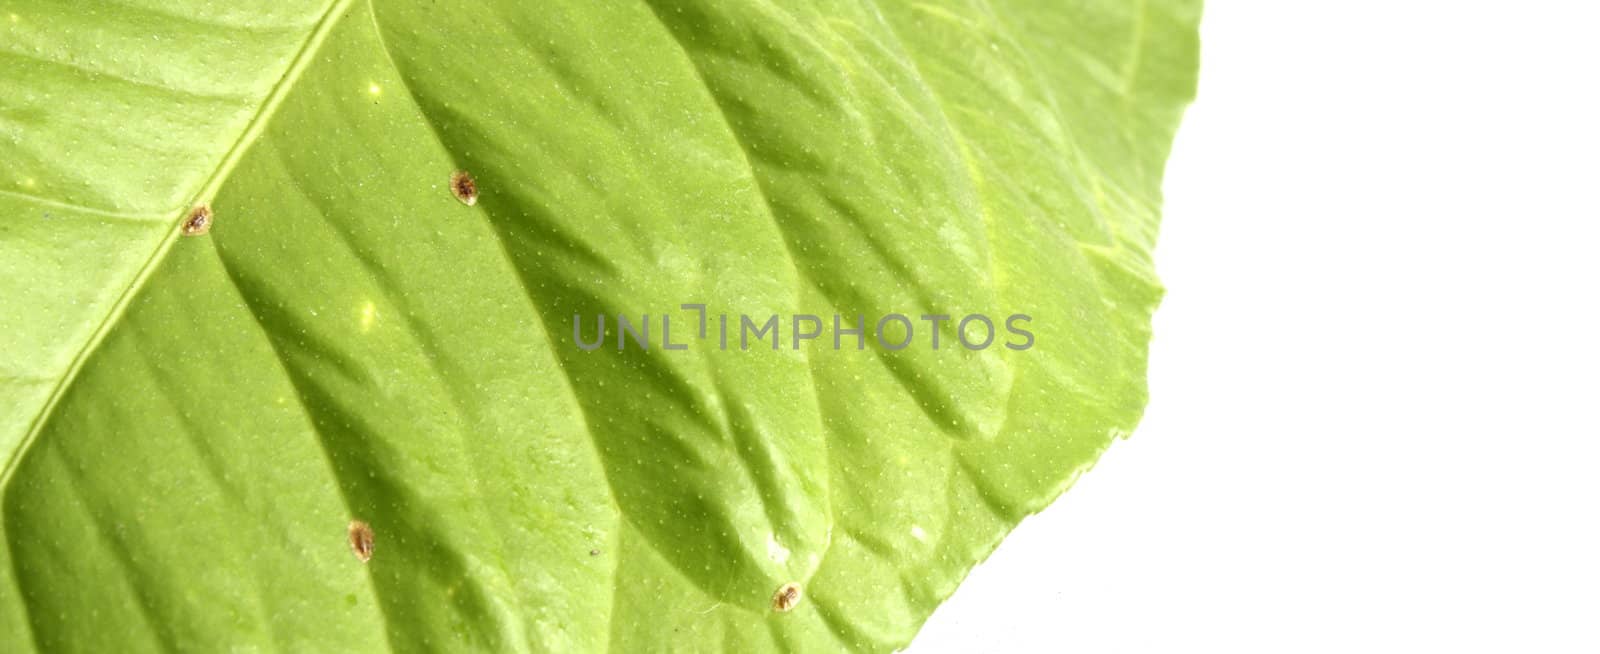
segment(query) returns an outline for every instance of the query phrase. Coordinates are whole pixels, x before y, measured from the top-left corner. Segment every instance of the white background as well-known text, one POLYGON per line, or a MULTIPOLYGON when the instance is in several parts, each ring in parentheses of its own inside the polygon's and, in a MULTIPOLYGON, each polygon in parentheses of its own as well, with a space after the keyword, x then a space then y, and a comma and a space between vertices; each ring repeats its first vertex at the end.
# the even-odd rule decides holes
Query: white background
POLYGON ((1157 259, 1169 295, 1156 317, 1150 376, 1152 401, 1141 427, 1045 513, 1027 520, 928 622, 911 652, 1600 652, 1600 228, 1600 104, 1600 15, 1590 2, 1212 0, 1205 10, 1200 96, 1184 123, 1167 173, 1165 218, 1157 259))

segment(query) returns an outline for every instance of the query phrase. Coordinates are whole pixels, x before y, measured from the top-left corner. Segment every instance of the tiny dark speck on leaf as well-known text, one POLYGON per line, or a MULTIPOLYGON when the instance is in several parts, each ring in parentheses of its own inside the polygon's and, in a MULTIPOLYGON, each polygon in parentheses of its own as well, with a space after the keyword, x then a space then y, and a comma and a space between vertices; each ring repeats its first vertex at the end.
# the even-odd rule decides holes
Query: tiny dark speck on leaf
POLYGON ((363 562, 369 561, 374 551, 374 533, 369 524, 359 520, 352 520, 348 526, 348 539, 350 547, 357 558, 363 562))
POLYGON ((601 552, 597 549, 592 549, 588 552, 590 556, 598 556, 601 552))
POLYGON ((772 609, 777 612, 786 612, 794 608, 800 601, 802 597, 802 592, 800 584, 792 582, 784 585, 775 592, 772 599, 772 609))
POLYGON ((450 190, 457 199, 467 206, 472 206, 476 204, 478 196, 478 190, 475 180, 467 171, 458 170, 450 176, 450 190))
POLYGON ((186 236, 196 236, 206 234, 211 228, 213 221, 213 213, 209 205, 201 204, 194 207, 189 213, 182 225, 182 234, 186 236))

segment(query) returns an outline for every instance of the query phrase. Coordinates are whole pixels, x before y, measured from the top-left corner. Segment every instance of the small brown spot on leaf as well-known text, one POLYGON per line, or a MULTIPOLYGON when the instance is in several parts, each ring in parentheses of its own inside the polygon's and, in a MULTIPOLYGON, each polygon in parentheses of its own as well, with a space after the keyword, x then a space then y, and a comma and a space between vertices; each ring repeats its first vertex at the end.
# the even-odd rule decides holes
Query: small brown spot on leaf
POLYGON ((802 590, 800 584, 793 582, 784 585, 775 592, 772 599, 772 609, 777 612, 786 612, 792 609, 802 600, 802 590))
POLYGON ((201 204, 194 207, 189 213, 182 225, 182 234, 186 236, 196 236, 206 234, 211 228, 213 221, 213 213, 209 205, 201 204))
POLYGON ((348 526, 348 539, 350 547, 357 558, 363 562, 369 561, 374 551, 374 533, 369 524, 359 520, 352 520, 348 526))
POLYGON ((472 206, 476 204, 478 196, 478 190, 475 180, 467 171, 455 171, 450 178, 450 190, 457 199, 467 206, 472 206))

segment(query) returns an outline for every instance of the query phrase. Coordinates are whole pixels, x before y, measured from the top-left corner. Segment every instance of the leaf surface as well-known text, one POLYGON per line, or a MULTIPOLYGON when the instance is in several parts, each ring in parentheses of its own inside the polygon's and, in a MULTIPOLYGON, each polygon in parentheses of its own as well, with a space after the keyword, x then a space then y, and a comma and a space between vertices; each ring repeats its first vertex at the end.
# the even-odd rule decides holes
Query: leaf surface
POLYGON ((132 1, 85 10, 75 2, 0 3, 0 421, 4 548, 0 550, 0 650, 25 651, 490 649, 516 651, 888 650, 905 645, 932 610, 1023 516, 1045 507, 1140 417, 1150 313, 1161 295, 1151 267, 1163 160, 1194 83, 1198 3, 1190 0, 686 2, 132 1), (717 317, 780 317, 781 347, 717 348, 717 317), (994 346, 961 348, 951 319, 933 350, 922 315, 996 317, 994 346), (616 315, 670 329, 687 350, 617 348, 616 315), (893 351, 871 342, 875 321, 896 312, 914 320, 915 346, 893 351), (613 320, 600 350, 576 347, 574 318, 613 320), (865 322, 867 346, 833 348, 833 316, 865 322), (216 225, 206 236, 179 237, 179 224, 198 203, 212 206, 216 225), (1034 347, 1007 349, 1004 316, 1029 314, 1034 347), (374 555, 364 564, 346 542, 350 520, 371 524, 374 555), (820 316, 822 337, 791 348, 795 314, 820 316), (451 196, 450 177, 469 170, 481 193, 471 207, 451 196), (773 611, 773 592, 793 581, 804 593, 792 612, 773 611), (681 303, 705 304, 711 331, 698 339, 699 317, 681 303))

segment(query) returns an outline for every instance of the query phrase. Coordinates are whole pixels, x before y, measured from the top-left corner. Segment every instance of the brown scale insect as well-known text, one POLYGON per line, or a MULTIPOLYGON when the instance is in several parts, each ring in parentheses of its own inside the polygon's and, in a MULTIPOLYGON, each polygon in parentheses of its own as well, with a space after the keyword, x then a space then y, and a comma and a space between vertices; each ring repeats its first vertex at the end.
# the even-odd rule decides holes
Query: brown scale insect
POLYGON ((458 170, 451 175, 449 186, 452 193, 459 201, 468 206, 472 206, 476 204, 478 196, 478 189, 475 181, 469 173, 463 170, 458 170))
POLYGON ((786 612, 794 608, 800 601, 802 597, 802 590, 800 584, 792 582, 780 587, 773 595, 771 604, 774 611, 779 612, 786 612))
POLYGON ((206 234, 211 228, 213 221, 213 213, 208 204, 201 204, 194 207, 189 213, 182 224, 181 233, 186 236, 196 236, 206 234))
POLYGON ((352 520, 348 526, 348 539, 350 547, 357 558, 363 562, 369 561, 373 554, 374 548, 374 533, 369 524, 359 520, 352 520))

